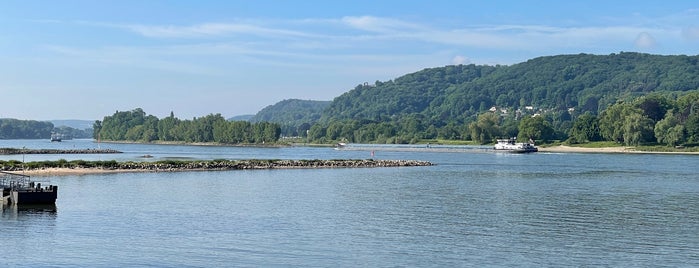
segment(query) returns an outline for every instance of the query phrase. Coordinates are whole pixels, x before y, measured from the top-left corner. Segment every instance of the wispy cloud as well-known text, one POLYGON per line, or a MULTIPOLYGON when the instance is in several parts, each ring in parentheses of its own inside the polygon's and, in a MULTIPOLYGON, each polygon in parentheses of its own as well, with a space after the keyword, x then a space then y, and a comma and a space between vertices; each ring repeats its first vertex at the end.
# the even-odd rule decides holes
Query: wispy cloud
MULTIPOLYGON (((78 22, 94 26, 121 29, 149 40, 150 47, 128 46, 78 49, 71 51, 66 47, 54 47, 53 51, 65 54, 80 52, 82 58, 126 64, 138 63, 146 67, 196 73, 219 73, 217 66, 197 66, 197 57, 217 58, 229 65, 249 63, 263 65, 308 68, 321 64, 327 68, 334 64, 344 65, 348 62, 388 62, 412 57, 416 61, 425 59, 424 55, 434 55, 449 50, 452 54, 443 54, 442 64, 479 63, 493 64, 492 60, 484 61, 487 56, 479 55, 480 51, 518 54, 521 58, 499 63, 509 64, 530 57, 551 54, 588 52, 593 53, 605 53, 634 48, 642 50, 657 48, 658 43, 671 44, 689 40, 699 40, 699 27, 679 27, 671 23, 671 19, 663 18, 663 23, 652 24, 615 21, 615 25, 581 26, 560 26, 521 24, 483 25, 461 25, 455 22, 445 26, 386 17, 364 16, 348 16, 331 19, 310 18, 297 20, 239 20, 235 22, 215 22, 186 25, 157 25, 78 22)), ((694 16, 697 12, 684 12, 683 18, 694 16)))
POLYGON ((346 16, 339 20, 345 25, 357 29, 369 32, 382 33, 393 33, 418 30, 419 31, 424 31, 428 29, 424 26, 396 19, 370 16, 359 16, 361 17, 346 16))
POLYGON ((158 38, 191 38, 217 36, 223 36, 237 34, 241 34, 263 36, 275 36, 312 37, 312 35, 304 32, 298 31, 269 28, 261 26, 249 24, 231 23, 206 23, 188 26, 163 26, 141 25, 132 24, 119 26, 144 36, 158 38))
MULTIPOLYGON (((596 26, 578 26, 562 27, 547 25, 517 25, 513 24, 501 25, 467 25, 435 26, 422 23, 386 17, 364 16, 348 16, 336 19, 270 20, 250 20, 234 23, 216 22, 182 26, 166 25, 141 25, 137 24, 119 25, 112 25, 148 38, 177 38, 217 40, 240 40, 247 38, 264 37, 259 42, 292 49, 332 49, 353 48, 364 49, 391 41, 397 47, 411 45, 400 42, 407 42, 453 46, 461 46, 465 48, 542 51, 580 47, 609 47, 624 44, 647 48, 661 39, 682 38, 689 40, 699 39, 699 27, 681 27, 670 25, 670 19, 662 18, 663 23, 638 25, 630 21, 625 24, 618 20, 616 25, 596 26), (638 33, 645 33, 641 40, 638 33)), ((684 12, 682 17, 693 17, 697 12, 684 12)))

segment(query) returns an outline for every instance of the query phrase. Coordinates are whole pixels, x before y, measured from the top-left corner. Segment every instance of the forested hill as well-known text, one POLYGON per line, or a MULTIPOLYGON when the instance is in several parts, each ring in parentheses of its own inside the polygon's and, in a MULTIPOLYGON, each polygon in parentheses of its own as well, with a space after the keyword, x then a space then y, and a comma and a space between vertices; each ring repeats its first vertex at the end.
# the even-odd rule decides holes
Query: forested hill
POLYGON ((292 136, 298 136, 300 132, 310 129, 310 126, 319 120, 323 111, 330 105, 330 101, 301 100, 297 99, 288 99, 269 106, 265 107, 249 120, 251 122, 270 122, 282 125, 282 131, 285 135, 292 136))
POLYGON ((608 55, 594 55, 586 54, 539 57, 522 63, 506 66, 460 65, 426 69, 384 82, 377 81, 374 85, 363 84, 334 99, 323 115, 324 122, 348 119, 361 119, 385 122, 396 121, 405 116, 425 118, 438 125, 449 123, 465 123, 473 120, 477 114, 494 106, 512 111, 526 107, 548 110, 566 110, 572 108, 581 113, 589 111, 596 115, 618 100, 628 100, 652 92, 675 92, 699 89, 699 56, 666 56, 637 53, 620 53, 608 55))

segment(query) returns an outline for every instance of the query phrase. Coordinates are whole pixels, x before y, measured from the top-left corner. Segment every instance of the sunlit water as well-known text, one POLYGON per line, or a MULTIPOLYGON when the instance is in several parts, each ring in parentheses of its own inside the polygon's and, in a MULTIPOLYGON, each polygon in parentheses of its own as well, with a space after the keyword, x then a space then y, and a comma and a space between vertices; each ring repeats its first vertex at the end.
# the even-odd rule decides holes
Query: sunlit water
MULTIPOLYGON (((374 158, 429 160, 437 166, 400 168, 276 170, 158 173, 135 173, 33 178, 59 186, 59 198, 55 207, 5 207, 0 216, 3 249, 0 259, 3 266, 113 267, 136 266, 167 267, 295 266, 308 267, 373 267, 606 266, 699 267, 699 156, 602 154, 537 154, 515 155, 486 152, 430 152, 377 150, 374 158)), ((125 152, 118 155, 98 155, 0 156, 2 160, 13 159, 32 161, 43 159, 139 160, 141 155, 150 154, 155 160, 188 158, 201 159, 315 159, 370 158, 370 151, 339 151, 328 148, 257 148, 110 144, 100 145, 125 152)), ((94 142, 77 140, 58 144, 41 141, 0 141, 0 147, 50 148, 55 147, 98 147, 94 142)))

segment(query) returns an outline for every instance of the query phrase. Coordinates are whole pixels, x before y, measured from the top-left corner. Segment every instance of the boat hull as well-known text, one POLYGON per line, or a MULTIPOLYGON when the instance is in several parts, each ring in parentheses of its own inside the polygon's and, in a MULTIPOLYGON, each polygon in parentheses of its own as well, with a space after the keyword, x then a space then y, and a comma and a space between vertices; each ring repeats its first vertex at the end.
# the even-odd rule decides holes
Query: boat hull
POLYGON ((538 150, 537 148, 527 149, 497 149, 496 147, 495 151, 510 153, 529 153, 538 152, 538 150))
POLYGON ((14 190, 10 191, 9 203, 18 204, 55 204, 57 197, 58 186, 51 186, 44 189, 30 189, 14 190))

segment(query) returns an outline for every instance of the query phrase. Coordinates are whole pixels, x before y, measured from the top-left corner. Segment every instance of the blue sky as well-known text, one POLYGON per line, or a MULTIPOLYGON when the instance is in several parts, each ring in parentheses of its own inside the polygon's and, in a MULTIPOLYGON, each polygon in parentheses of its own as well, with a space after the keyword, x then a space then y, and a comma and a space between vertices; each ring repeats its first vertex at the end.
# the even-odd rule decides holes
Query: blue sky
POLYGON ((0 95, 4 101, 0 107, 0 117, 37 120, 70 119, 98 120, 115 112, 143 108, 145 112, 161 118, 173 111, 178 118, 187 119, 218 113, 226 117, 254 113, 267 106, 285 99, 331 100, 365 82, 384 81, 426 68, 457 64, 509 65, 540 56, 583 53, 606 54, 630 51, 669 55, 699 55, 699 4, 695 1, 474 1, 208 1, 134 1, 128 0, 106 1, 19 1, 10 0, 0 3, 0 95))

